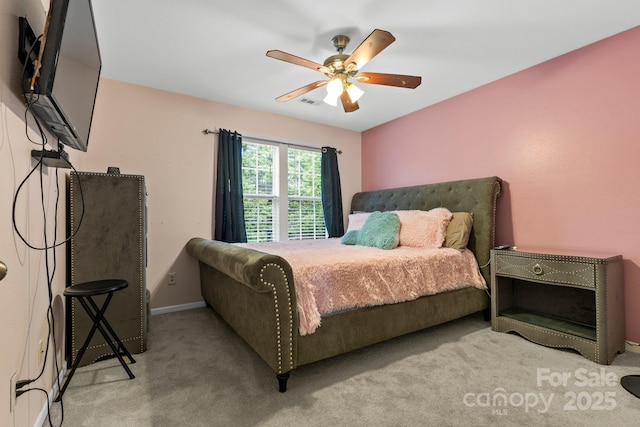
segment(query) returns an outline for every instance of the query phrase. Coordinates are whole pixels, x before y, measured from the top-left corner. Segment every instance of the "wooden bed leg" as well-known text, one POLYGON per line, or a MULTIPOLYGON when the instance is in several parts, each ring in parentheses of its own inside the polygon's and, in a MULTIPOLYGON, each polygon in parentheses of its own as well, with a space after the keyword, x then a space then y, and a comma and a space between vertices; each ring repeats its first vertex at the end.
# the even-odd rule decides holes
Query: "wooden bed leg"
POLYGON ((277 377, 279 385, 279 392, 283 393, 286 392, 287 384, 290 375, 290 371, 286 373, 282 374, 277 374, 277 377))

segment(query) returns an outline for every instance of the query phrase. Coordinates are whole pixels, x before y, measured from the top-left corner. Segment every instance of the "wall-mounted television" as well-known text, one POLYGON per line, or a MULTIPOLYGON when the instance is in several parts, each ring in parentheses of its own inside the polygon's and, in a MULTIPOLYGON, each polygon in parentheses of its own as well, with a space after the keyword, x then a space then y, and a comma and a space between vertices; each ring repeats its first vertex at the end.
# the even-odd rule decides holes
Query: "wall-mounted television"
MULTIPOLYGON (((63 145, 82 151, 87 151, 92 120, 102 63, 95 25, 91 0, 54 0, 51 4, 42 38, 38 43, 44 43, 38 70, 33 79, 33 71, 38 65, 26 63, 23 86, 28 105, 41 123, 55 135, 63 145)), ((29 46, 23 39, 30 30, 22 28, 28 24, 22 17, 20 46, 29 46)), ((28 63, 37 52, 29 54, 22 52, 20 56, 25 57, 28 63)), ((40 50, 38 45, 33 51, 40 50)))

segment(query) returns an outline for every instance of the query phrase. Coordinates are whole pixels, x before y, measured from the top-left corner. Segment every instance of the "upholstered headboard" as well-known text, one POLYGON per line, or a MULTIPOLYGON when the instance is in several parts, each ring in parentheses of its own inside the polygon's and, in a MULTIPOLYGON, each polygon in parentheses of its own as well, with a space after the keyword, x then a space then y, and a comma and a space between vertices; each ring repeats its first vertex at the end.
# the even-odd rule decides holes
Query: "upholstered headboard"
POLYGON ((472 212, 474 216, 474 222, 468 246, 475 254, 485 280, 490 283, 490 269, 488 264, 490 259, 490 251, 495 243, 495 231, 496 201, 501 192, 502 179, 495 177, 489 177, 396 188, 356 193, 352 199, 351 212, 362 211, 368 212, 377 211, 404 210, 428 210, 438 207, 444 207, 453 212, 472 212))

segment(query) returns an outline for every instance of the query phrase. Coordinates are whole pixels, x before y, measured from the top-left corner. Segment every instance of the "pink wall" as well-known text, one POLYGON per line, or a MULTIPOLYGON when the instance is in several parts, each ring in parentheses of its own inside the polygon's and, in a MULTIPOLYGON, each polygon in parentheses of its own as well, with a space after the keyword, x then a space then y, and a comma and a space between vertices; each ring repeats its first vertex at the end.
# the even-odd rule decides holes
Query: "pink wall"
POLYGON ((362 137, 362 185, 365 190, 495 175, 506 181, 504 196, 499 200, 497 243, 529 247, 617 254, 624 256, 626 332, 627 340, 640 342, 640 234, 636 223, 640 216, 640 55, 640 26, 630 30, 365 132, 362 137))

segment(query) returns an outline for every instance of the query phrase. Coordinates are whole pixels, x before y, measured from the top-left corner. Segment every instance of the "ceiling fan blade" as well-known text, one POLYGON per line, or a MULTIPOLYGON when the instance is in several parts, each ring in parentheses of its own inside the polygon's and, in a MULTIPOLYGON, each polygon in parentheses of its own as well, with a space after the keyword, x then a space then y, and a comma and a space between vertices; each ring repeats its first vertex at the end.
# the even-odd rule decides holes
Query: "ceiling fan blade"
POLYGON ((390 32, 378 29, 375 29, 352 53, 344 63, 345 69, 352 70, 357 70, 361 68, 380 52, 396 40, 394 36, 390 32))
POLYGON ((300 57, 278 50, 270 50, 265 54, 269 57, 305 67, 318 71, 325 74, 331 74, 331 70, 323 65, 300 57))
POLYGON ((318 88, 324 86, 328 83, 328 80, 323 80, 321 81, 317 81, 304 86, 276 98, 277 101, 281 102, 285 102, 290 100, 303 94, 318 88))
POLYGON ((345 112, 351 112, 355 111, 359 109, 359 106, 357 102, 352 102, 350 97, 346 91, 343 91, 340 97, 343 107, 345 112))
POLYGON ((400 75, 396 74, 374 73, 366 72, 358 74, 355 78, 361 83, 368 84, 375 84, 409 88, 413 89, 421 84, 421 77, 419 76, 400 75))

